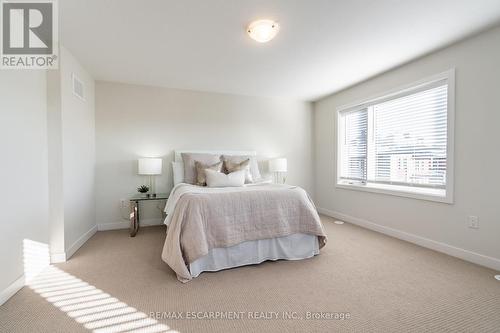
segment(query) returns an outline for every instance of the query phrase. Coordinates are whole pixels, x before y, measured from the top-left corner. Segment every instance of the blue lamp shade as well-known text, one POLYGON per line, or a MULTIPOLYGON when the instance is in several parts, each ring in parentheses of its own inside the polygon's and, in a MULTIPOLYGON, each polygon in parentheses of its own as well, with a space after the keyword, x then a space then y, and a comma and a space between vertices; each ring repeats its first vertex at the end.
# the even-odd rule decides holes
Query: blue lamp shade
POLYGON ((141 175, 161 175, 162 173, 162 159, 160 158, 140 158, 138 161, 138 174, 141 175))

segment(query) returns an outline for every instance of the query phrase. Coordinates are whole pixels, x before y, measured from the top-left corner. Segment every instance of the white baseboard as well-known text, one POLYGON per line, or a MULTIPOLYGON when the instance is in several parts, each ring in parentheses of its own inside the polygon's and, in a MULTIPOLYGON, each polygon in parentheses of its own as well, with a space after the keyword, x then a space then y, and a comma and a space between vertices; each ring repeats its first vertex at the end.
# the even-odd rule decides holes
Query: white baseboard
POLYGON ((149 226, 162 225, 164 221, 164 219, 160 218, 156 218, 152 219, 145 219, 140 221, 140 225, 143 226, 149 226))
MULTIPOLYGON (((97 225, 95 225, 78 239, 76 242, 72 244, 66 252, 50 253, 50 258, 51 264, 64 262, 68 259, 89 239, 96 233, 98 229, 97 225)), ((7 300, 11 297, 25 285, 26 280, 24 275, 23 275, 2 291, 0 293, 0 305, 4 304, 7 300)))
POLYGON ((406 241, 455 257, 483 266, 496 270, 500 270, 500 259, 498 259, 460 248, 444 243, 433 240, 395 229, 377 224, 373 222, 338 212, 322 208, 318 208, 318 212, 325 215, 366 228, 406 241))
POLYGON ((95 225, 85 233, 76 241, 66 250, 66 260, 70 258, 76 251, 98 231, 98 227, 99 226, 95 225))
MULTIPOLYGON (((98 224, 98 231, 116 230, 121 229, 128 229, 130 226, 130 222, 126 221, 122 221, 124 222, 120 222, 106 223, 98 224)), ((162 225, 164 220, 164 219, 159 218, 155 218, 153 219, 141 219, 140 222, 140 226, 147 226, 162 225)))
POLYGON ((50 258, 51 264, 57 263, 61 263, 67 261, 80 247, 98 231, 98 226, 96 225, 90 229, 86 232, 77 240, 64 252, 51 253, 50 258))
POLYGON ((23 274, 21 277, 16 280, 5 289, 0 292, 0 305, 2 305, 25 285, 25 277, 23 274))
POLYGON ((99 224, 97 225, 98 229, 98 231, 106 231, 111 230, 126 229, 130 227, 130 223, 128 222, 116 222, 112 223, 107 223, 99 224))

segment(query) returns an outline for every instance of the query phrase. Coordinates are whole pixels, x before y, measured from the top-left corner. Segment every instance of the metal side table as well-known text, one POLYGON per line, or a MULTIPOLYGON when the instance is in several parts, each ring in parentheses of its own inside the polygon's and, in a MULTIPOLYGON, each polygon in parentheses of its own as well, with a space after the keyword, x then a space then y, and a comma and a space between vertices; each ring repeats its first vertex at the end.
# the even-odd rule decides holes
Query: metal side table
POLYGON ((141 195, 137 195, 131 198, 130 199, 131 206, 130 223, 130 236, 134 238, 139 229, 140 223, 140 201, 160 200, 164 200, 168 199, 168 194, 156 194, 156 196, 148 196, 143 194, 141 195))

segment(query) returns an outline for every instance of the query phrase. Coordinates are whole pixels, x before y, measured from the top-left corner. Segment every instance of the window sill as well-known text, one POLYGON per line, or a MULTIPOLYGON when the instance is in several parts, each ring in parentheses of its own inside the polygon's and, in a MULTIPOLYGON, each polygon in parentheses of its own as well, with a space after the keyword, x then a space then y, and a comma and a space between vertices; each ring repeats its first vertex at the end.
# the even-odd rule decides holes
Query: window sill
POLYGON ((423 188, 399 185, 381 184, 367 183, 369 184, 353 183, 339 181, 336 185, 337 188, 385 194, 409 198, 445 203, 452 204, 453 202, 451 195, 447 195, 447 191, 445 189, 423 188))

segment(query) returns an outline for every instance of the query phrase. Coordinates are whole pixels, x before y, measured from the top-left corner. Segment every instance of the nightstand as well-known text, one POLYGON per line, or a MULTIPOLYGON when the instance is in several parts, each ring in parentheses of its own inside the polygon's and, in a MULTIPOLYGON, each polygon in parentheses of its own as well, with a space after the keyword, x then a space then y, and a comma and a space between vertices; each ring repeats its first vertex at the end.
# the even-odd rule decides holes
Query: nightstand
POLYGON ((156 196, 148 196, 143 194, 141 195, 137 195, 131 198, 130 199, 131 206, 130 223, 130 236, 134 238, 139 229, 140 223, 140 202, 143 201, 160 200, 164 200, 168 199, 168 194, 156 194, 156 196))

